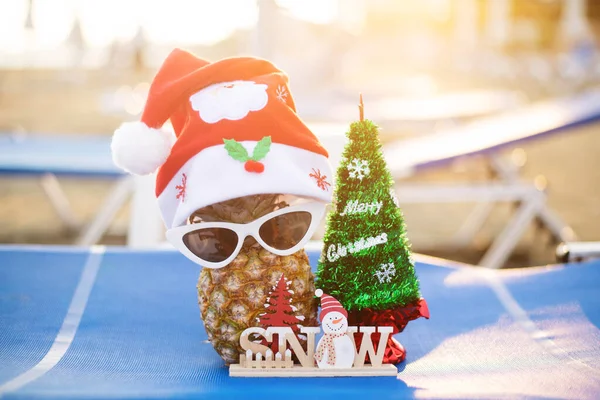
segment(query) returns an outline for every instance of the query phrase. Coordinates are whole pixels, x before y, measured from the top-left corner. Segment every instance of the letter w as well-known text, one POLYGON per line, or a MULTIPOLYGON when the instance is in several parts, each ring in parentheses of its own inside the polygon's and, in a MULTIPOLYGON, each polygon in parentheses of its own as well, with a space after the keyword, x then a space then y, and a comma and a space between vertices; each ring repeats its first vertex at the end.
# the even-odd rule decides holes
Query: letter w
POLYGON ((393 331, 392 326, 385 326, 377 327, 377 331, 381 334, 377 350, 375 352, 371 336, 372 333, 376 332, 376 327, 372 326, 360 326, 359 331, 363 333, 363 335, 359 351, 357 351, 354 362, 354 367, 363 367, 366 359, 366 355, 368 354, 373 367, 381 367, 386 346, 389 336, 393 331))

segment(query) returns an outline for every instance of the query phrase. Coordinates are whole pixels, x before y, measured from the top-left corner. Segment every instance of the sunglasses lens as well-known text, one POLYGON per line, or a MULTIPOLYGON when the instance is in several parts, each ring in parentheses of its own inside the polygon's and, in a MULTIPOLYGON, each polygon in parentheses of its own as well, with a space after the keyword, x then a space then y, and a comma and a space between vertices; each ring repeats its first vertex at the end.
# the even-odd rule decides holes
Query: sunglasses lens
POLYGON ((210 262, 220 262, 225 260, 233 254, 238 243, 238 236, 234 231, 224 228, 206 228, 193 231, 188 233, 183 236, 183 241, 187 248, 195 255, 201 259, 210 262))
POLYGON ((283 250, 287 250, 298 244, 306 235, 311 224, 312 218, 311 213, 304 211, 298 211, 277 216, 269 220, 262 224, 259 230, 259 235, 266 244, 276 249, 283 250))

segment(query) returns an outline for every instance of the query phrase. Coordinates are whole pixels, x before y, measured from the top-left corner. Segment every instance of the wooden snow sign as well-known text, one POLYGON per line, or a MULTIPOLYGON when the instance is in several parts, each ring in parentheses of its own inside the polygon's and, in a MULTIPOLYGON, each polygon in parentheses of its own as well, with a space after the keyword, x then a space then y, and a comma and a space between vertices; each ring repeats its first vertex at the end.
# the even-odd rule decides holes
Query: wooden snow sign
POLYGON ((239 377, 324 377, 347 376, 396 376, 397 370, 393 364, 383 364, 384 353, 389 336, 393 331, 393 327, 355 326, 348 326, 347 312, 338 300, 319 289, 315 290, 315 295, 320 298, 321 306, 320 321, 321 327, 305 327, 299 324, 304 318, 293 315, 295 310, 290 305, 292 292, 286 287, 290 285, 282 275, 279 281, 269 296, 266 310, 258 321, 263 327, 251 327, 244 330, 240 337, 240 347, 245 351, 240 356, 240 363, 231 365, 229 371, 230 376, 239 377), (374 348, 372 337, 373 332, 379 334, 378 347, 374 348), (306 338, 306 352, 301 344, 298 333, 306 338), (361 335, 359 349, 356 344, 355 335, 361 335), (323 333, 315 347, 316 334, 321 333, 322 327, 323 333), (294 364, 293 355, 299 362, 294 364), (366 364, 367 358, 371 363, 366 364))
MULTIPOLYGON (((392 327, 384 327, 364 326, 358 327, 352 326, 347 328, 344 336, 348 337, 353 345, 354 359, 351 368, 318 367, 315 358, 315 336, 321 332, 320 327, 301 327, 300 332, 307 336, 307 351, 303 349, 297 337, 290 327, 270 327, 266 329, 258 327, 251 327, 242 332, 240 339, 240 344, 245 353, 240 355, 240 364, 230 365, 229 374, 233 377, 324 377, 347 376, 396 376, 397 370, 394 365, 382 363, 387 340, 393 329, 392 327), (272 342, 274 333, 278 338, 278 352, 274 354, 269 347, 248 339, 251 334, 262 336, 268 343, 272 342), (375 350, 371 336, 375 331, 381 335, 375 350), (361 347, 357 350, 354 334, 362 333, 361 347), (300 363, 294 364, 292 360, 292 352, 300 363), (366 364, 367 354, 371 364, 366 364)), ((326 331, 323 336, 327 335, 326 331)))

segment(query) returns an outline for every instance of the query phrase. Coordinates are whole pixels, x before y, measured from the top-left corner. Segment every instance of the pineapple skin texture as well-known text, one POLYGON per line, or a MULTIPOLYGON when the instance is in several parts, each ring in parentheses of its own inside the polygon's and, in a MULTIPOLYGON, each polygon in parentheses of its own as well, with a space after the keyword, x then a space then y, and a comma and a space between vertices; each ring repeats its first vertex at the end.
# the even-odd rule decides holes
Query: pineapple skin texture
POLYGON ((291 282, 290 289, 294 292, 291 304, 297 308, 295 316, 305 316, 302 326, 318 326, 317 317, 318 302, 314 295, 315 290, 314 277, 305 251, 301 250, 289 256, 277 256, 256 244, 249 246, 245 245, 233 262, 221 269, 202 268, 197 285, 199 303, 202 319, 210 342, 227 365, 239 363, 239 355, 244 353, 239 344, 240 333, 249 327, 259 326, 258 315, 264 312, 264 306, 269 293, 283 274, 291 282))

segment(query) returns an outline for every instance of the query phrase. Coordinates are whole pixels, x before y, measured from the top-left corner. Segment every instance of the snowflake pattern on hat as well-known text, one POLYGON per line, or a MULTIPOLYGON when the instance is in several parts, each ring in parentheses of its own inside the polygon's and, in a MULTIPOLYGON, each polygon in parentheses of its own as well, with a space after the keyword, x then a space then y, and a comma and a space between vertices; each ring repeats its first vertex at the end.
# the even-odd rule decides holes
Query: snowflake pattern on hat
POLYGON ((186 201, 185 200, 187 187, 187 177, 186 173, 183 173, 182 176, 181 180, 181 184, 175 187, 177 191, 176 199, 182 200, 180 201, 182 202, 186 201))
POLYGON ((282 85, 279 85, 276 90, 276 97, 280 102, 285 103, 286 103, 287 98, 288 94, 286 87, 282 85))
POLYGON ((326 181, 327 177, 326 175, 322 175, 320 169, 318 169, 312 168, 312 172, 309 175, 309 177, 314 178, 318 187, 322 190, 324 191, 328 191, 331 185, 327 180, 326 181))

